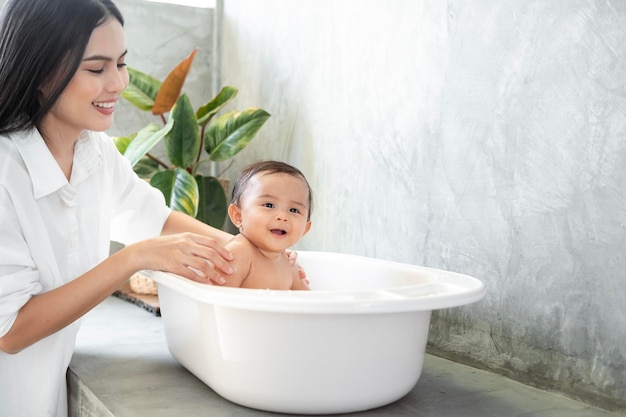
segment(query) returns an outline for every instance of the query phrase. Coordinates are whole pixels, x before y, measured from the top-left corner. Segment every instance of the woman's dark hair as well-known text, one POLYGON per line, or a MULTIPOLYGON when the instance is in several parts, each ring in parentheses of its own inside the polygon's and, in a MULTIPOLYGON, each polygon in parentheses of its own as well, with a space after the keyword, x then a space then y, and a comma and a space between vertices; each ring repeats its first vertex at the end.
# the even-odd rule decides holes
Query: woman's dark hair
POLYGON ((0 134, 37 127, 55 103, 74 75, 78 68, 93 30, 111 19, 115 19, 123 25, 123 18, 119 10, 111 0, 8 0, 0 14, 0 134), (39 90, 45 83, 48 94, 44 96, 39 90))
POLYGON ((232 194, 232 204, 239 206, 241 201, 241 198, 251 178, 260 173, 264 173, 265 175, 281 173, 287 174, 300 179, 306 184, 308 191, 308 199, 309 206, 307 220, 310 220, 313 207, 313 198, 311 188, 306 178, 302 172, 296 168, 283 162, 269 160, 254 163, 247 166, 241 171, 235 182, 232 194))

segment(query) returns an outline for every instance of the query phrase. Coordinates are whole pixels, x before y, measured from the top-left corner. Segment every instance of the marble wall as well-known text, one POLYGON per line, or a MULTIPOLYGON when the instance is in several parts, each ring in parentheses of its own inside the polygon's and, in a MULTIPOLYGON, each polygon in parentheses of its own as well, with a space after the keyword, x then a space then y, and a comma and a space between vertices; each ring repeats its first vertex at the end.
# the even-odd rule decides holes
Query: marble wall
POLYGON ((262 0, 225 0, 223 4, 221 81, 241 88, 238 105, 259 105, 273 116, 230 171, 232 177, 243 164, 262 158, 282 159, 301 167, 312 183, 316 199, 312 230, 301 243, 299 248, 345 252, 458 271, 478 277, 488 286, 488 296, 477 305, 437 312, 433 319, 429 350, 609 407, 626 407, 626 257, 626 60, 626 3, 619 1, 576 0, 568 2, 518 1, 354 0, 262 0))

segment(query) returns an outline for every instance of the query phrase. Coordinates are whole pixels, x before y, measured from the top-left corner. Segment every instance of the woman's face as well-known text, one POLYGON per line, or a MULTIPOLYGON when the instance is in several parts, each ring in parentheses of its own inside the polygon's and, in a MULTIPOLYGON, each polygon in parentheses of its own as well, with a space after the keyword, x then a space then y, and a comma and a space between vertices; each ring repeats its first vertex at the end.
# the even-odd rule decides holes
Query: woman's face
POLYGON ((42 123, 43 130, 49 134, 62 134, 64 139, 76 139, 82 130, 105 131, 112 125, 115 105, 121 94, 128 84, 129 78, 125 62, 126 48, 122 25, 116 19, 112 19, 94 29, 87 46, 82 60, 77 71, 60 97, 42 123))

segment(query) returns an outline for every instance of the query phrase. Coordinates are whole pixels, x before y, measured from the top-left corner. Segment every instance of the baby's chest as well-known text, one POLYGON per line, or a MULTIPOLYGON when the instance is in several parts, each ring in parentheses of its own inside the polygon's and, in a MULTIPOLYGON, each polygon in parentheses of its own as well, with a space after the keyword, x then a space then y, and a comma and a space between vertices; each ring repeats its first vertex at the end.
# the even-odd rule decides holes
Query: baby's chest
POLYGON ((263 288, 279 290, 284 290, 292 288, 294 269, 288 263, 286 259, 284 262, 274 262, 274 263, 267 261, 258 263, 254 269, 252 276, 248 279, 254 288, 263 288))

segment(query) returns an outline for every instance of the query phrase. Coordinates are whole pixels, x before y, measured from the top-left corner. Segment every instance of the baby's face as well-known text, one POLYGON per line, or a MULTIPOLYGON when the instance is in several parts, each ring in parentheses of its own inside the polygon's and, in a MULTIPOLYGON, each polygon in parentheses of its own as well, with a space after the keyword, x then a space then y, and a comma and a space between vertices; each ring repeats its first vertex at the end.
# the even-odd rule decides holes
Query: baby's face
POLYGON ((309 209, 309 191, 305 182, 299 178, 283 173, 270 174, 260 173, 250 179, 241 200, 241 222, 240 231, 256 246, 263 250, 275 252, 280 252, 292 246, 309 230, 311 223, 307 220, 309 209))

